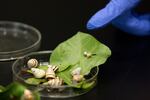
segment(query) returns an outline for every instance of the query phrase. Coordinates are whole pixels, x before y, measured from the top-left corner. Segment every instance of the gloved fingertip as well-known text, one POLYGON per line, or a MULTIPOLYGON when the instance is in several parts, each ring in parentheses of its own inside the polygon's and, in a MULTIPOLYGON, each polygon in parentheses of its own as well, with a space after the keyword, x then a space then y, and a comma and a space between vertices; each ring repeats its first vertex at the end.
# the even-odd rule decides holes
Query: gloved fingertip
POLYGON ((87 23, 87 27, 86 25, 87 29, 91 30, 96 28, 97 27, 90 23, 87 23))

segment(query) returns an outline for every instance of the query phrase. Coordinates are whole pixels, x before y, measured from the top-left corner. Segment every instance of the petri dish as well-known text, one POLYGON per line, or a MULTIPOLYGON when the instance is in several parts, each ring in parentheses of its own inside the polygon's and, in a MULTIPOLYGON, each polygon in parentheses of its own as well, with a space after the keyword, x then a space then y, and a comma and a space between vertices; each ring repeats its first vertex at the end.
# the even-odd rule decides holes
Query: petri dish
POLYGON ((0 68, 1 72, 0 75, 0 84, 3 85, 7 85, 12 82, 12 72, 11 68, 12 64, 16 59, 20 58, 25 55, 31 52, 39 50, 41 42, 41 35, 40 31, 32 26, 19 22, 11 21, 0 21, 0 68))
POLYGON ((41 35, 40 31, 35 28, 34 27, 23 23, 10 21, 0 21, 0 47, 1 45, 0 50, 0 61, 4 61, 17 59, 18 58, 30 52, 38 50, 40 46, 41 39, 41 35))
POLYGON ((22 83, 20 84, 24 84, 28 89, 35 91, 38 91, 42 99, 43 98, 67 98, 76 97, 84 94, 90 91, 96 85, 97 81, 97 77, 99 70, 98 66, 91 70, 90 74, 87 76, 85 76, 89 78, 86 78, 85 82, 89 84, 88 88, 84 87, 85 88, 76 88, 72 86, 66 85, 66 84, 61 86, 55 87, 47 86, 40 84, 36 85, 30 84, 27 83, 26 80, 27 79, 29 75, 24 71, 28 69, 27 63, 29 59, 34 58, 38 60, 40 66, 41 65, 47 65, 49 62, 49 58, 52 52, 53 51, 39 51, 37 52, 33 52, 27 55, 22 58, 18 59, 14 62, 12 66, 13 76, 13 80, 22 83))

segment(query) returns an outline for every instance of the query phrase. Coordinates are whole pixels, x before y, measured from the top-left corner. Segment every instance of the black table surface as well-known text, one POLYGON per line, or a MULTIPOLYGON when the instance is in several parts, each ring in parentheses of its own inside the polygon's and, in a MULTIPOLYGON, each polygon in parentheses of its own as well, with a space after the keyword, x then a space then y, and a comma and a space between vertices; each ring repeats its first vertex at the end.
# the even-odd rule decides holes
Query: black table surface
MULTIPOLYGON (((40 50, 52 50, 61 42, 69 38, 79 31, 86 32, 92 35, 100 41, 108 46, 112 51, 112 56, 108 59, 106 63, 100 66, 100 69, 98 77, 98 82, 95 88, 90 91, 84 95, 77 98, 77 99, 96 100, 150 100, 150 36, 142 37, 134 36, 124 32, 118 29, 111 25, 111 24, 101 29, 94 31, 90 31, 86 29, 86 23, 91 16, 99 9, 104 7, 108 1, 102 0, 94 0, 96 1, 88 0, 78 0, 72 1, 67 0, 63 1, 57 0, 43 0, 45 1, 39 0, 29 0, 31 1, 23 0, 14 0, 12 1, 2 1, 0 8, 0 20, 8 20, 22 22, 33 26, 40 30, 42 37, 42 41, 40 50)), ((140 11, 145 10, 150 8, 145 3, 139 5, 143 8, 136 8, 140 11)), ((1 67, 0 68, 1 71, 7 72, 7 70, 1 67)), ((7 78, 3 83, 7 81, 11 81, 7 78)))

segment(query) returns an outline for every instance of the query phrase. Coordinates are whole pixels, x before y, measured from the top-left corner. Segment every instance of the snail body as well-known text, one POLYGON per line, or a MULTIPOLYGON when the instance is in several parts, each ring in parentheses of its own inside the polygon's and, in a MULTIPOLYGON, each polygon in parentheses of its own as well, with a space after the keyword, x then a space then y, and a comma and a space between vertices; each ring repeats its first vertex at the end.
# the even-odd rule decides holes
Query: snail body
POLYGON ((36 78, 41 78, 45 76, 45 71, 41 69, 35 68, 31 68, 31 70, 33 74, 35 77, 36 78))

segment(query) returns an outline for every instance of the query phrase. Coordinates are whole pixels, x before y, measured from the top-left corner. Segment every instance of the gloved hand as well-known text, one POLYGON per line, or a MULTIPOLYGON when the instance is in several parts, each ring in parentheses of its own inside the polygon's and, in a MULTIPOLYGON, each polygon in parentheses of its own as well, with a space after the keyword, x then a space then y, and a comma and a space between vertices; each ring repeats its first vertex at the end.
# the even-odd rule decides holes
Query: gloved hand
POLYGON ((106 6, 106 7, 99 11, 88 21, 87 25, 87 29, 96 29, 104 26, 108 24, 109 23, 111 23, 118 28, 126 32, 136 35, 142 36, 146 35, 150 35, 150 14, 140 15, 138 15, 134 12, 133 14, 133 8, 141 1, 139 0, 111 0, 106 6))

